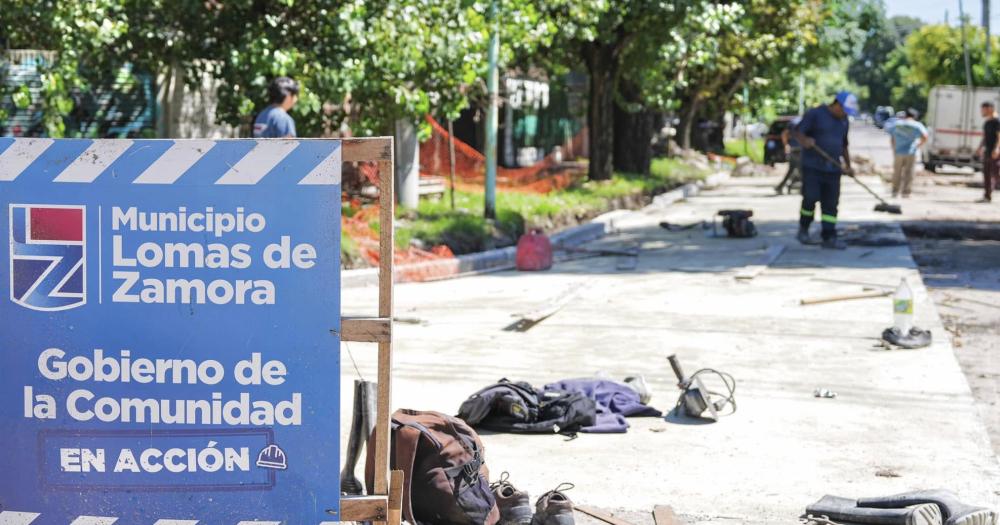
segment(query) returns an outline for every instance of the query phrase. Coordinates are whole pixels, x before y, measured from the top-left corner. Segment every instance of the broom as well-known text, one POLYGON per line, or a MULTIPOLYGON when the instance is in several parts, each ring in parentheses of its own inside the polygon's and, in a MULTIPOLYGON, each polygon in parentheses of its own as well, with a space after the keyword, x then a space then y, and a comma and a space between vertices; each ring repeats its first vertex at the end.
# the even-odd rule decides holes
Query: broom
POLYGON ((840 167, 840 169, 880 202, 875 206, 874 211, 879 212, 883 212, 893 214, 902 214, 901 206, 889 203, 858 179, 853 173, 849 173, 848 170, 817 145, 814 144, 813 149, 822 157, 829 162, 840 167))

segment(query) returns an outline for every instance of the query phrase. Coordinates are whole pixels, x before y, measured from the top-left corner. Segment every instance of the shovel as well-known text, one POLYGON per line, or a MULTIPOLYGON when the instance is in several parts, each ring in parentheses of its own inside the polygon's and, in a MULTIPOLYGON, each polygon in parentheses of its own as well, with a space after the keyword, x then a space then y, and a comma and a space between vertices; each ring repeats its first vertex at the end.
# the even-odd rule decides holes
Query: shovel
POLYGON ((859 180, 856 176, 835 160, 831 156, 818 146, 814 144, 813 149, 822 157, 827 161, 839 167, 846 174, 850 177, 880 202, 875 206, 874 211, 880 212, 884 212, 892 214, 902 214, 901 206, 889 203, 867 186, 859 180))

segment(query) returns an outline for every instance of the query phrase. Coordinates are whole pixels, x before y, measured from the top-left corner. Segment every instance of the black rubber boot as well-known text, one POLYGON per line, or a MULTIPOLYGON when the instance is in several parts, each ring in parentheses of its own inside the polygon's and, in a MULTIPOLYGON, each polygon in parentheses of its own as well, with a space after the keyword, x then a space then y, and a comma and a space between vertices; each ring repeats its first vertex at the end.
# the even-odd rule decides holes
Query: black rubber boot
POLYGON ((834 496, 827 495, 806 508, 806 513, 815 517, 824 516, 833 521, 872 525, 942 525, 942 520, 941 510, 935 504, 920 504, 907 508, 881 508, 859 507, 856 500, 834 496))
POLYGON ((877 508, 897 508, 920 504, 934 504, 939 506, 946 525, 998 525, 998 513, 990 508, 976 507, 960 502, 955 494, 946 490, 922 490, 883 497, 869 498, 862 498, 858 500, 858 505, 862 507, 877 508))
POLYGON ((345 459, 345 464, 340 477, 341 492, 350 495, 360 495, 364 493, 364 488, 361 482, 355 475, 355 467, 360 457, 362 448, 368 440, 374 426, 376 398, 377 396, 376 383, 354 380, 354 403, 352 415, 352 421, 345 459))

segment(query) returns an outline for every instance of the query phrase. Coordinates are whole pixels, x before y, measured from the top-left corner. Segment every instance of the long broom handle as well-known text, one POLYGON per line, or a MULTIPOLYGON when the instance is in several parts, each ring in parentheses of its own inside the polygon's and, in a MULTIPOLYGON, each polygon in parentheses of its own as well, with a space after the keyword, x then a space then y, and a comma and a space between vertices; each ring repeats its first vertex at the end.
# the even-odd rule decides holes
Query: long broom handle
POLYGON ((850 177, 869 193, 879 201, 884 204, 888 204, 885 200, 857 178, 854 174, 838 161, 834 160, 830 155, 817 145, 815 143, 812 147, 817 153, 827 161, 837 166, 846 174, 850 177))

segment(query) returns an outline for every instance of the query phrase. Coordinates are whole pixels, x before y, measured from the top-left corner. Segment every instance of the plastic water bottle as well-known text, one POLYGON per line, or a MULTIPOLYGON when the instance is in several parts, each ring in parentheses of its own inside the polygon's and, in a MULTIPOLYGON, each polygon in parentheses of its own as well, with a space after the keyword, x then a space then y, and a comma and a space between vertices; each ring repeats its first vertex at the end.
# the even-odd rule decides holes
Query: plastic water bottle
POLYGON ((913 293, 905 278, 903 278, 893 295, 894 326, 904 335, 908 334, 913 324, 913 315, 914 311, 913 298, 913 293))

